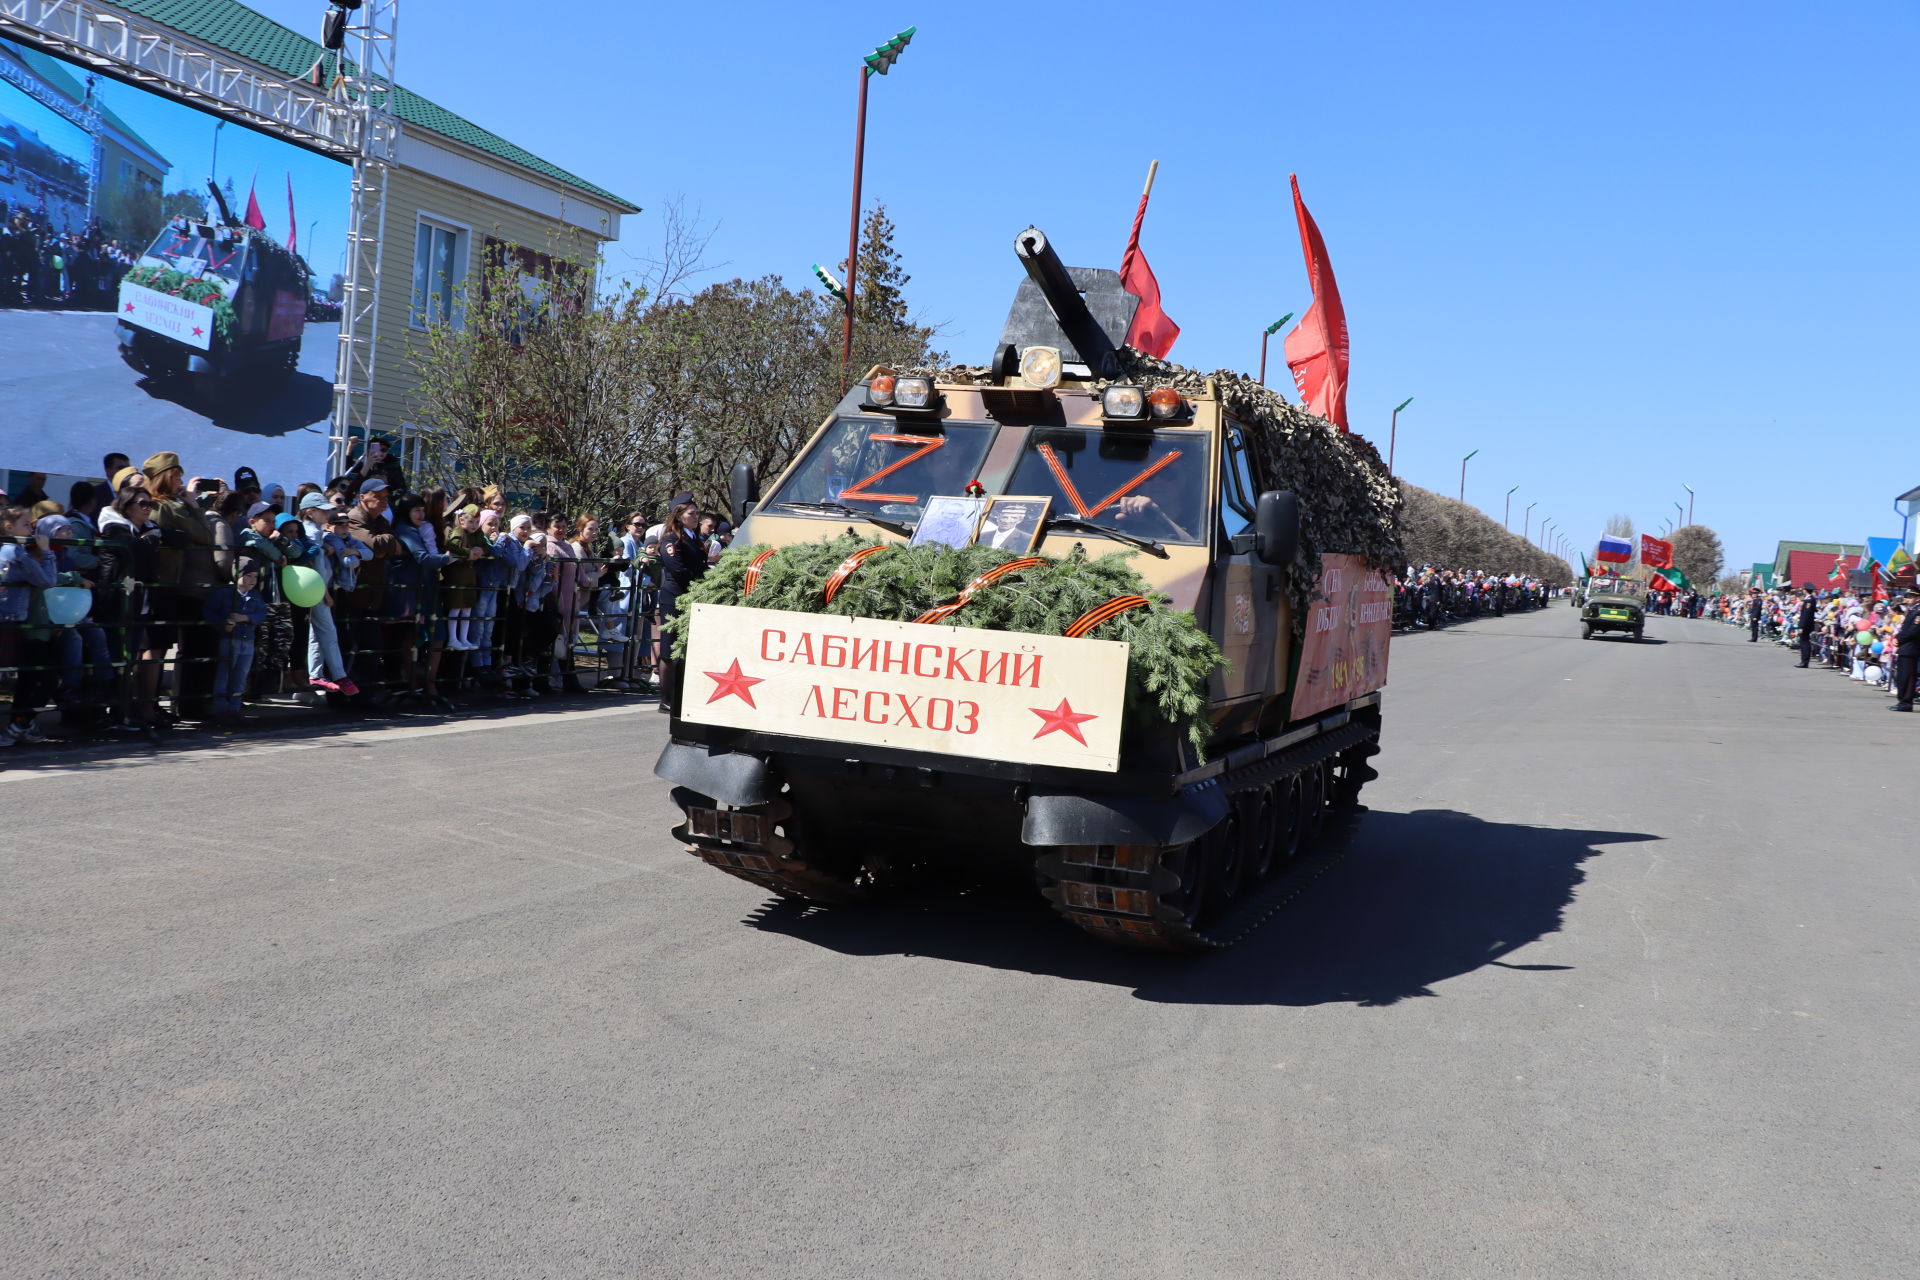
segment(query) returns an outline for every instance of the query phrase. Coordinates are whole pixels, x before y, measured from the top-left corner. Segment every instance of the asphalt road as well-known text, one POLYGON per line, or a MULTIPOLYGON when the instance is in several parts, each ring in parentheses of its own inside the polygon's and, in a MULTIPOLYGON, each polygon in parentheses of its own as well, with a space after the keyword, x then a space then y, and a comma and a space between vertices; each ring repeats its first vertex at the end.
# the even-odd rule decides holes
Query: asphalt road
POLYGON ((1647 643, 1582 641, 1563 607, 1395 641, 1382 772, 1344 861, 1252 942, 1225 956, 1173 961, 1102 949, 1019 896, 919 897, 876 911, 797 912, 697 863, 670 843, 664 789, 648 777, 664 720, 645 706, 296 738, 151 759, 78 756, 0 766, 0 1268, 7 1276, 528 1277, 1886 1277, 1920 1273, 1913 796, 1920 718, 1886 715, 1883 700, 1713 623, 1652 619, 1647 643))
POLYGON ((338 323, 309 323, 304 330, 298 372, 279 385, 202 386, 166 395, 120 358, 113 313, 0 310, 0 421, 8 424, 0 443, 0 467, 87 476, 97 473, 102 454, 116 448, 140 458, 160 447, 179 452, 192 474, 229 475, 241 464, 252 466, 267 481, 287 484, 318 477, 324 468, 337 348, 338 323))

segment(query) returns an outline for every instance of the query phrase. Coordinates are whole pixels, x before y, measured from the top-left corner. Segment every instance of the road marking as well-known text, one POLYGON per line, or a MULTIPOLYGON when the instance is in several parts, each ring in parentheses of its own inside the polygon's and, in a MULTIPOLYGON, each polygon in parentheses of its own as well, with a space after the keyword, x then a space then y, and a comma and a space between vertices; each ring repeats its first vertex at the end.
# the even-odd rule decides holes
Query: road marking
POLYGON ((375 744, 508 728, 536 728, 550 724, 653 712, 653 703, 636 705, 531 713, 497 719, 431 725, 371 727, 315 737, 290 740, 261 739, 225 747, 198 749, 186 746, 136 757, 83 759, 70 764, 27 765, 0 771, 0 784, 96 773, 106 770, 225 760, 362 743, 375 744))

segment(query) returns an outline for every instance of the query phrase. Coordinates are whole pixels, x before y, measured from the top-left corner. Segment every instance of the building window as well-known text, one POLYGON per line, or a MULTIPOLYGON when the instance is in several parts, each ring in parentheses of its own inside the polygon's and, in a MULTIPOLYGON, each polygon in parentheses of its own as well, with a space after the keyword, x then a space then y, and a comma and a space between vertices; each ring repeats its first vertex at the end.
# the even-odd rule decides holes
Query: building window
POLYGON ((465 274, 464 233, 451 227, 422 221, 418 228, 415 263, 411 323, 417 328, 455 322, 456 290, 465 274))

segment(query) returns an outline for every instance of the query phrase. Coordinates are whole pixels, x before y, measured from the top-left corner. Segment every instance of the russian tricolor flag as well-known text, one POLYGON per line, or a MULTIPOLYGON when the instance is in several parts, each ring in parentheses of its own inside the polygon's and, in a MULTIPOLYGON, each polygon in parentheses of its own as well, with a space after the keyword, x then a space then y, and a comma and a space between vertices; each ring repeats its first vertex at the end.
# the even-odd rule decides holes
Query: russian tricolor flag
POLYGON ((1615 563, 1629 563, 1633 557, 1633 544, 1629 539, 1602 534, 1599 540, 1596 552, 1596 559, 1602 562, 1615 563))

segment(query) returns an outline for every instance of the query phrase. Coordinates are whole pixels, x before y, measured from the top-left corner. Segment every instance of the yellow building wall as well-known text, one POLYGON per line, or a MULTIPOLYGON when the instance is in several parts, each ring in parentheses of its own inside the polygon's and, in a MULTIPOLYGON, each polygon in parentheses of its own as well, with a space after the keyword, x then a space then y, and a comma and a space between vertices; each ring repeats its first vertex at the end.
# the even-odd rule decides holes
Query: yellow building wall
POLYGON ((410 395, 415 379, 412 362, 422 345, 422 331, 412 325, 414 277, 418 229, 423 219, 456 229, 462 237, 462 272, 477 269, 485 241, 490 237, 554 256, 591 260, 603 238, 555 219, 547 218, 414 170, 390 170, 381 261, 377 351, 372 402, 373 430, 397 435, 403 426, 413 425, 415 409, 410 395))

